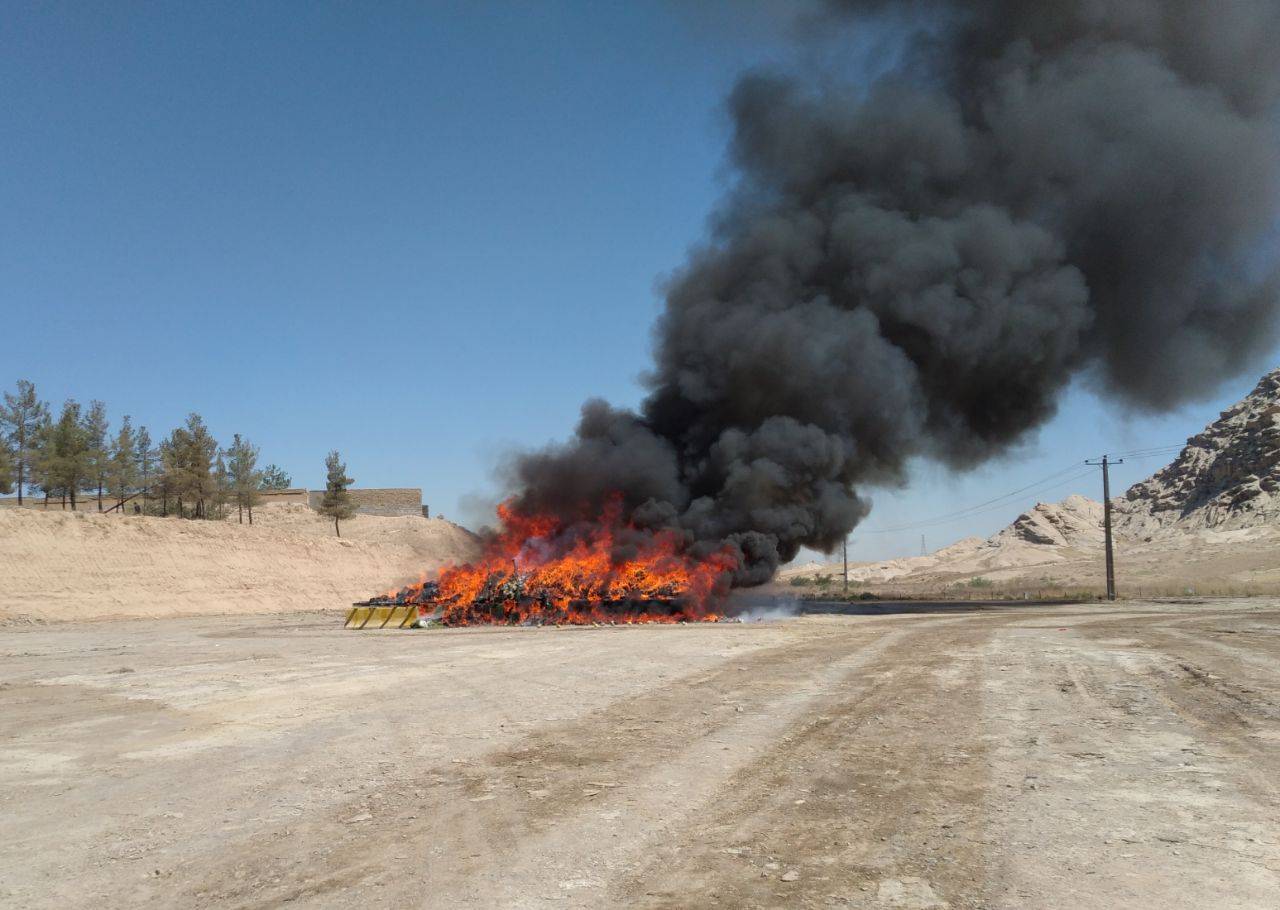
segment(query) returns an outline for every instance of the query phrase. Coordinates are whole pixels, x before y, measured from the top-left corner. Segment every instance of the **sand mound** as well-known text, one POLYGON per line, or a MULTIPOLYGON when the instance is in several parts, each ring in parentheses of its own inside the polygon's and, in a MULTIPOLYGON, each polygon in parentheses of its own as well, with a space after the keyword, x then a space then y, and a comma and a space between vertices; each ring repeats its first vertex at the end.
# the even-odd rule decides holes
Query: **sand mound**
POLYGON ((475 555, 479 544, 471 532, 439 519, 359 517, 343 524, 343 539, 334 538, 332 524, 303 507, 275 506, 255 511, 255 525, 246 524, 19 509, 0 511, 0 621, 55 620, 333 609, 475 555))

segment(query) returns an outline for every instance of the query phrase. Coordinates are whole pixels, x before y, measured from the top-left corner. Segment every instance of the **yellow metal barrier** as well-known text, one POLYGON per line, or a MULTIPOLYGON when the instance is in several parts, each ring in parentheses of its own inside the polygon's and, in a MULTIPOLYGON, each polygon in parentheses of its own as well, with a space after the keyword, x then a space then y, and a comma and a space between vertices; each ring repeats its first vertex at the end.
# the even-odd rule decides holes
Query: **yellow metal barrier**
POLYGON ((418 607, 414 605, 380 605, 354 604, 347 615, 343 628, 356 629, 411 628, 418 618, 418 607))

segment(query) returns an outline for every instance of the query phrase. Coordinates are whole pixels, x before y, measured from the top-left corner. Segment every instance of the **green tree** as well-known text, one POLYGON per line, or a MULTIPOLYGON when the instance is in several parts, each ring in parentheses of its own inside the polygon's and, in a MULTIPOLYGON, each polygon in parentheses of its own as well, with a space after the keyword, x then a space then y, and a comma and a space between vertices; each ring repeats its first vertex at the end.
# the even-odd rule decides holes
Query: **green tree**
POLYGON ((77 492, 87 487, 89 480, 89 447, 87 431, 81 417, 81 407, 76 401, 68 399, 64 404, 58 420, 48 425, 41 446, 42 486, 46 493, 46 505, 49 493, 62 495, 64 509, 69 498, 72 510, 77 510, 77 492))
POLYGON ((6 443, 0 439, 0 494, 10 494, 13 489, 13 477, 14 473, 13 458, 6 443))
POLYGON ((161 459, 163 468, 167 510, 167 499, 170 494, 175 498, 180 516, 185 516, 184 502, 192 505, 192 518, 210 518, 208 506, 216 491, 216 483, 213 470, 218 447, 199 414, 191 413, 182 427, 175 429, 161 447, 161 459))
POLYGON ((31 457, 29 467, 30 473, 26 481, 29 489, 43 496, 44 500, 44 509, 48 508, 50 497, 56 492, 51 473, 51 443, 53 435, 53 422, 50 414, 46 409, 31 439, 31 457))
POLYGON ((86 440, 86 470, 89 489, 96 488, 98 512, 103 511, 103 498, 111 463, 110 450, 108 439, 108 422, 104 403, 98 400, 92 400, 84 416, 84 428, 86 440))
POLYGON ((111 445, 109 467, 107 482, 108 491, 123 513, 124 502, 138 489, 139 466, 137 460, 137 451, 138 441, 131 424, 130 415, 125 415, 122 419, 121 425, 111 445))
POLYGON ((159 453, 153 448, 152 440, 147 427, 143 426, 139 428, 136 438, 134 458, 137 473, 142 491, 143 505, 143 512, 147 513, 150 497, 150 488, 154 478, 154 474, 159 457, 159 453))
POLYGON ((18 380, 16 393, 5 392, 0 407, 0 437, 7 439, 13 450, 12 466, 15 475, 19 505, 23 502, 24 488, 34 473, 33 467, 38 454, 39 430, 49 417, 48 405, 39 400, 33 383, 26 380, 18 380))
POLYGON ((355 513, 355 505, 348 488, 354 481, 346 475, 346 465, 341 462, 339 453, 335 450, 330 452, 325 461, 327 474, 326 489, 319 511, 323 514, 334 519, 336 536, 340 537, 339 521, 351 518, 355 513))
POLYGON ((216 518, 222 520, 225 516, 225 508, 232 495, 232 485, 231 476, 225 460, 225 450, 219 449, 216 454, 213 470, 214 485, 213 500, 216 518))
POLYGON ((249 523, 253 524, 253 507, 259 499, 259 488, 262 481, 262 472, 257 470, 256 465, 259 449, 235 433, 229 453, 229 467, 232 485, 236 498, 240 523, 244 523, 244 512, 248 512, 249 523))
POLYGON ((215 491, 214 462, 218 449, 217 442, 208 431, 201 417, 196 413, 190 413, 184 428, 187 440, 187 447, 184 459, 184 478, 189 496, 195 503, 195 518, 209 518, 207 503, 213 498, 215 491))
POLYGON ((178 481, 179 473, 177 450, 181 431, 176 429, 159 443, 157 450, 157 475, 156 486, 158 486, 162 502, 162 516, 167 517, 170 499, 175 500, 178 507, 179 516, 182 517, 181 488, 178 481))
POLYGON ((263 491, 279 491, 291 488, 292 482, 291 477, 278 466, 273 463, 266 466, 261 473, 261 480, 258 488, 263 491))

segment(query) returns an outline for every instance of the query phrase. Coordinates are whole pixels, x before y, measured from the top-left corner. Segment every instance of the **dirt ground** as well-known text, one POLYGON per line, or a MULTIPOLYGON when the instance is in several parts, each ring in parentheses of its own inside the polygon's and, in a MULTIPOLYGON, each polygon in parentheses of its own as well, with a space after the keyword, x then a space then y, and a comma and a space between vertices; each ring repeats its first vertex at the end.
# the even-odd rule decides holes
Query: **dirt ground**
POLYGON ((8 629, 0 633, 0 899, 4 907, 436 907, 1275 908, 1280 890, 1280 600, 1037 607, 877 616, 814 616, 773 623, 638 628, 342 632, 337 615, 233 617, 8 629))

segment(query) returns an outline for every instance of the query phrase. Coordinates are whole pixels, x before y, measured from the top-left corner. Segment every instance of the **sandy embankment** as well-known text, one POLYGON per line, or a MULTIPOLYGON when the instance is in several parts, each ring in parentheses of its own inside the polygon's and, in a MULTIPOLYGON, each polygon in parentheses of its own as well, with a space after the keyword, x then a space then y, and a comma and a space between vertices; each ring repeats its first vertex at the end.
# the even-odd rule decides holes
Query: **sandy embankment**
POLYGON ((354 600, 475 555, 476 538, 464 529, 440 519, 358 517, 343 524, 343 539, 334 538, 332 524, 300 506, 274 506, 255 511, 255 525, 219 522, 17 509, 0 511, 0 621, 72 621, 89 619, 339 609, 354 600))

